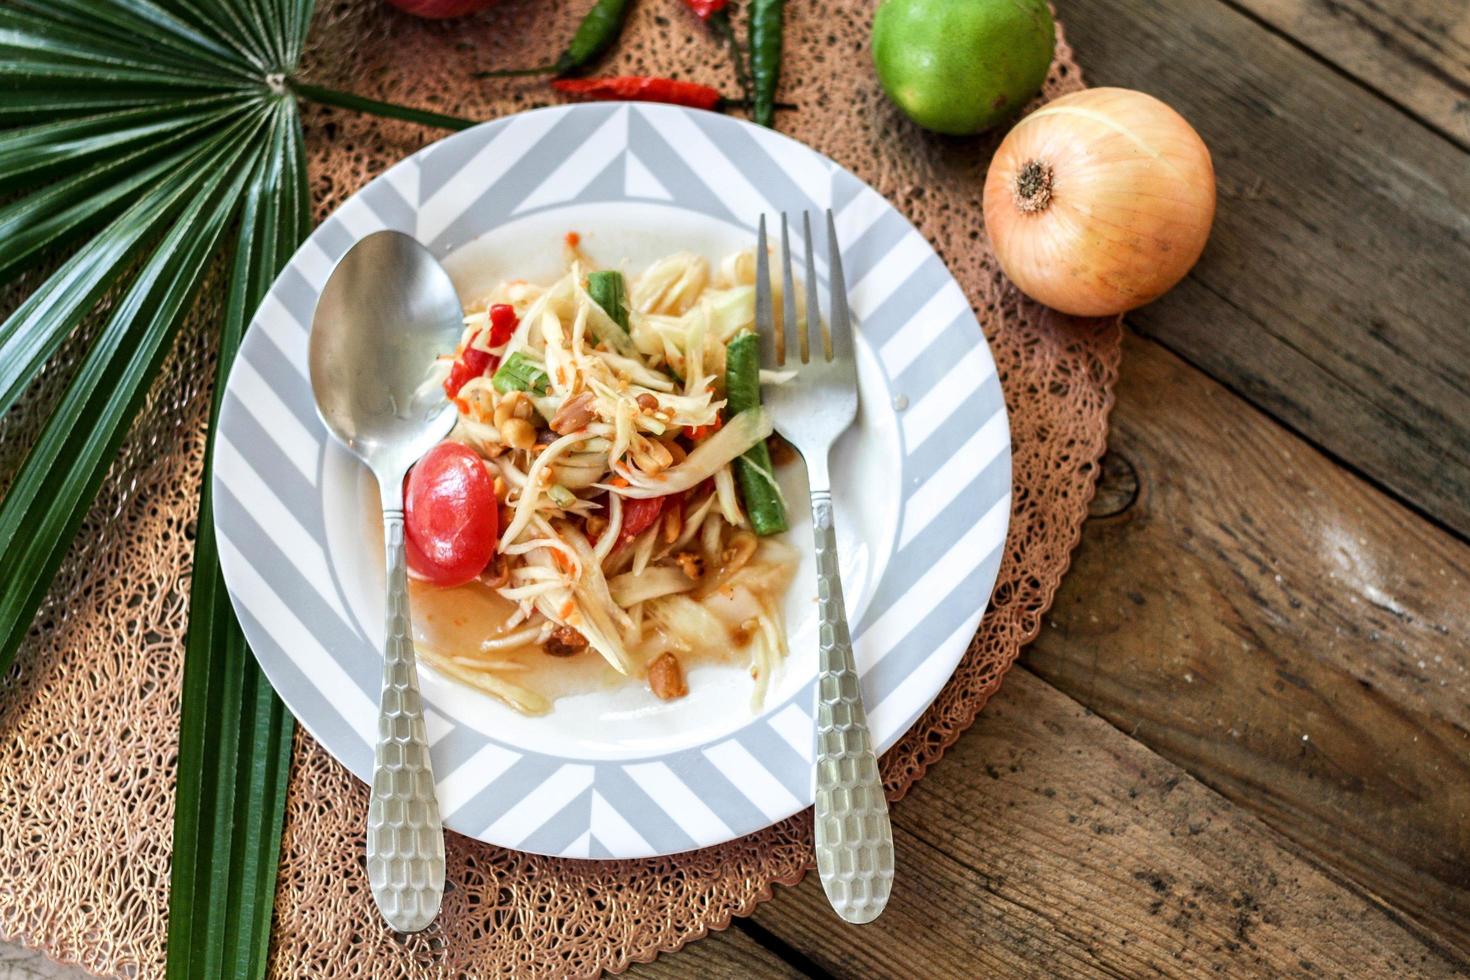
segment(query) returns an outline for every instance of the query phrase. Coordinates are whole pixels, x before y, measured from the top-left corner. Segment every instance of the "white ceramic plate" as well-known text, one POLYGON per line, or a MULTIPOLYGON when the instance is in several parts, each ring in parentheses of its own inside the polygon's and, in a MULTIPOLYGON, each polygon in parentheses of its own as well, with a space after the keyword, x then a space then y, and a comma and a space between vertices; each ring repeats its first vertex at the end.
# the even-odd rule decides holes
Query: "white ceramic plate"
MULTIPOLYGON (((833 453, 833 477, 844 580, 872 733, 881 750, 893 744, 937 695, 968 645, 995 581, 1009 517, 1009 436, 1000 385, 982 334, 962 292, 924 239, 880 196, 827 158, 776 133, 719 115, 650 104, 600 104, 537 110, 485 124, 424 148, 373 181, 312 234, 277 280, 254 319, 228 383, 212 475, 223 572, 246 635, 275 688, 312 735, 361 779, 371 772, 382 633, 382 548, 370 475, 328 438, 315 413, 307 375, 307 333, 318 294, 336 260, 361 236, 386 227, 416 235, 444 261, 467 303, 508 277, 549 281, 561 272, 563 235, 575 229, 592 258, 635 274, 657 257, 683 249, 718 258, 753 244, 758 215, 834 209, 859 339, 861 416, 833 453)), ((484 695, 420 667, 434 767, 444 824, 470 837, 538 853, 597 858, 637 858, 715 844, 768 826, 810 805, 816 622, 809 525, 801 467, 787 467, 787 499, 797 502, 789 538, 804 556, 785 608, 791 656, 774 677, 762 711, 750 709, 750 679, 744 668, 709 666, 692 671, 688 698, 662 703, 640 685, 561 698, 548 716, 526 718, 484 695)))

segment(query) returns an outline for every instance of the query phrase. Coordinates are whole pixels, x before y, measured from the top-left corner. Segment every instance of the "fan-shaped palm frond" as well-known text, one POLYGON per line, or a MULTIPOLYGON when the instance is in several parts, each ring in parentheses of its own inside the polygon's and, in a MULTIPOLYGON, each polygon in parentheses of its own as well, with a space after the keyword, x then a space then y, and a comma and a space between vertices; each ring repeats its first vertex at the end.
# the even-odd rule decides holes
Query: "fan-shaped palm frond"
MULTIPOLYGON (((0 212, 0 275, 13 275, 69 247, 74 251, 0 325, 0 417, 11 408, 69 336, 109 298, 107 319, 89 338, 80 364, 0 504, 0 671, 9 666, 214 260, 230 253, 214 409, 246 322, 281 266, 307 232, 310 212, 297 96, 454 129, 468 122, 303 85, 293 79, 311 17, 314 0, 12 0, 0 6, 0 212)), ((258 976, 264 971, 291 734, 291 720, 254 664, 230 609, 219 572, 207 485, 201 504, 185 659, 168 956, 170 976, 258 976)))

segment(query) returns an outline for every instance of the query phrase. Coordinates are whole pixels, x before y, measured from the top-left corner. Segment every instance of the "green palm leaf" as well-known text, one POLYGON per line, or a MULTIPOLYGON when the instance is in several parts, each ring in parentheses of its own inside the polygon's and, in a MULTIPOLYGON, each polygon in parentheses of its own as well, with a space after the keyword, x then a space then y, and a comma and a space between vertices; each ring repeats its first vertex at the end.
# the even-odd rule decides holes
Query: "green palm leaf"
MULTIPOLYGON (((218 565, 208 482, 202 495, 185 665, 179 777, 189 774, 189 793, 198 805, 181 808, 175 825, 168 970, 175 976, 259 976, 263 971, 270 924, 269 883, 274 879, 289 758, 291 718, 254 666, 243 636, 230 611, 218 565), (200 907, 214 909, 223 929, 189 912, 200 907), (231 842, 227 854, 214 849, 221 840, 231 842)), ((276 269, 304 235, 309 211, 305 197, 289 184, 302 169, 294 108, 285 102, 272 131, 269 154, 255 174, 243 205, 222 332, 212 419, 217 418, 228 370, 237 350, 247 313, 260 302, 276 269)), ((206 470, 213 456, 212 438, 206 455, 206 470)))
MULTIPOLYGON (((13 406, 57 351, 110 298, 107 320, 85 337, 82 361, 0 504, 0 671, 11 664, 76 532, 212 267, 222 268, 227 290, 211 428, 245 324, 285 260, 307 233, 310 211, 297 97, 447 128, 461 128, 469 122, 306 85, 292 77, 311 18, 313 0, 15 0, 0 8, 0 273, 10 275, 75 248, 0 326, 0 415, 13 406)), ((219 568, 207 481, 202 494, 185 656, 169 926, 169 976, 259 976, 264 974, 293 722, 255 664, 231 610, 219 568)))

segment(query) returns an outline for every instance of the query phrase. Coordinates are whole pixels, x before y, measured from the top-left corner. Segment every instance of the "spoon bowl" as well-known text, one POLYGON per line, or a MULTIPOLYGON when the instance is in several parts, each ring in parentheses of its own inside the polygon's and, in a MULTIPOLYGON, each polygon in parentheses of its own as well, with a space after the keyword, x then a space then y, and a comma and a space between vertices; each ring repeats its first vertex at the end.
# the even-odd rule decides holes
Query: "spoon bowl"
POLYGON ((429 371, 436 356, 455 349, 463 328, 462 309, 452 280, 431 253, 412 237, 396 231, 381 231, 361 239, 338 262, 321 294, 313 320, 309 351, 310 379, 320 415, 330 431, 378 475, 405 470, 449 431, 456 413, 429 371))
POLYGON ((430 925, 442 904, 445 869, 443 834, 420 698, 407 591, 403 486, 407 469, 449 432, 456 415, 432 369, 437 356, 455 349, 462 331, 462 310, 452 281, 430 252, 408 235, 384 230, 361 239, 343 256, 329 278, 315 309, 309 347, 310 376, 318 410, 329 431, 375 473, 383 509, 387 580, 384 662, 377 743, 367 825, 367 871, 373 897, 389 926, 398 932, 416 932, 430 925))

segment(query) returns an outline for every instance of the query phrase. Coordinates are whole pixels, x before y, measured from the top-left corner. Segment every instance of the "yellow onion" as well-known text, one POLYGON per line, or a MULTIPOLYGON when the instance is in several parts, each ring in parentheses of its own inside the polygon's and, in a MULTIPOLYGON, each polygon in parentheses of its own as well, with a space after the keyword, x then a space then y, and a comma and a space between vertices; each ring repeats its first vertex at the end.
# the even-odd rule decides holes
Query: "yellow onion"
POLYGON ((1152 301, 1177 283, 1198 260, 1209 233, 1217 200, 1210 152, 1194 129, 1173 109, 1150 95, 1120 88, 1095 88, 1058 98, 1027 116, 1010 131, 993 157, 984 189, 984 217, 991 244, 1003 270, 1025 294, 1059 311, 1084 317, 1117 314, 1152 301))

